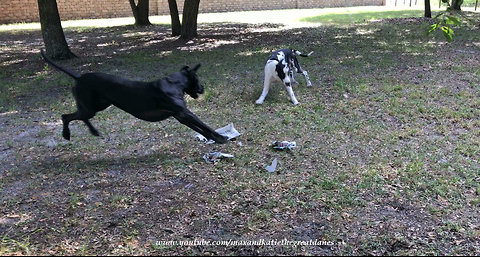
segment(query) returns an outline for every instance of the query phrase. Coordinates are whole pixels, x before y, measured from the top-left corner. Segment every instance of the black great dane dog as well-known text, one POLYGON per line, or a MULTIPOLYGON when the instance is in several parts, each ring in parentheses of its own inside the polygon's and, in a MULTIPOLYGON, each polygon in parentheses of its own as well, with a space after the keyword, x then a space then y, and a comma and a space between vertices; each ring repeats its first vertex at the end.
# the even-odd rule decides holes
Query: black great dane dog
POLYGON ((162 79, 151 82, 134 81, 103 73, 91 73, 79 74, 57 64, 47 57, 42 49, 41 54, 46 61, 58 69, 64 72, 76 80, 76 84, 72 90, 77 106, 77 112, 62 115, 63 129, 63 137, 70 141, 70 134, 69 123, 74 120, 81 120, 86 124, 93 135, 99 136, 99 132, 93 127, 89 120, 97 113, 113 105, 140 119, 152 122, 160 121, 172 116, 180 122, 217 143, 226 143, 226 138, 213 130, 196 117, 192 112, 188 110, 184 98, 185 93, 196 99, 205 90, 198 80, 197 72, 200 64, 191 69, 187 66, 183 67, 180 71, 172 74, 162 79))
POLYGON ((294 74, 295 72, 303 74, 307 82, 307 86, 312 86, 307 72, 300 67, 298 60, 296 56, 297 55, 304 57, 310 56, 313 52, 311 52, 308 54, 304 54, 294 49, 281 49, 272 53, 269 58, 265 66, 265 70, 264 87, 261 96, 256 100, 256 104, 263 104, 264 100, 268 93, 272 80, 282 81, 286 89, 293 104, 297 105, 299 103, 295 97, 294 92, 293 94, 292 84, 297 82, 294 79, 294 74))

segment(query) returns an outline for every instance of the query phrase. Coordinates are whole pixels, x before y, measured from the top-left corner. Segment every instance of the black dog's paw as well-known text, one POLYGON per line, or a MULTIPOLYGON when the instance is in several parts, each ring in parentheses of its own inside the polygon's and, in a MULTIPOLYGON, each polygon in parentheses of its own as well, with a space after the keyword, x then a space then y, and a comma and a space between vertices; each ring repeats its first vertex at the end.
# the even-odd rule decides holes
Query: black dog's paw
POLYGON ((91 129, 91 134, 97 137, 100 137, 100 132, 99 134, 98 130, 94 129, 92 131, 91 129))
POLYGON ((228 137, 224 136, 220 136, 219 138, 218 136, 216 140, 215 138, 215 142, 219 144, 224 144, 228 141, 228 137))
POLYGON ((70 140, 70 131, 66 129, 64 129, 62 133, 62 135, 66 140, 70 140))

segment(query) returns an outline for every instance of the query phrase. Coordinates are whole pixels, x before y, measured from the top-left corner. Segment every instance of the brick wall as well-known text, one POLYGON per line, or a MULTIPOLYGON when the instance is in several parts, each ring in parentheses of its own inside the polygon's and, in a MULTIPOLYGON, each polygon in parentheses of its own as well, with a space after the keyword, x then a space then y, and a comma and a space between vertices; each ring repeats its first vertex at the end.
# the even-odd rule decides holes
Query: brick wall
MULTIPOLYGON (((379 5, 384 5, 385 0, 265 0, 257 2, 258 1, 244 0, 201 0, 200 3, 199 12, 203 13, 214 12, 239 11, 264 10, 285 9, 308 8, 340 7, 354 6, 379 5)), ((169 14, 168 4, 168 0, 158 0, 158 9, 156 15, 169 14)), ((177 0, 179 11, 181 12, 183 5, 183 1, 177 0)))
POLYGON ((331 7, 348 7, 355 6, 380 5, 384 5, 384 0, 334 0, 336 1, 328 0, 299 0, 297 8, 310 8, 331 7))
POLYGON ((57 4, 58 6, 61 19, 65 20, 100 17, 105 18, 120 17, 131 16, 132 12, 129 4, 127 0, 115 1, 117 0, 84 0, 80 1, 74 0, 57 0, 57 4))
POLYGON ((20 22, 27 21, 31 21, 38 20, 38 9, 37 0, 13 0, 7 1, 3 0, 0 4, 0 24, 5 23, 20 22))
MULTIPOLYGON (((200 13, 214 12, 237 11, 260 10, 308 8, 336 7, 370 5, 383 5, 385 0, 266 0, 262 1, 240 0, 200 0, 200 13)), ((96 18, 130 17, 132 13, 128 0, 57 0, 58 8, 62 20, 96 18)), ((39 20, 37 0, 0 0, 0 24, 20 22, 38 22, 39 20)), ((150 0, 150 15, 162 15, 169 14, 168 0, 150 0)), ((183 8, 183 0, 177 0, 179 11, 181 12, 183 8)))

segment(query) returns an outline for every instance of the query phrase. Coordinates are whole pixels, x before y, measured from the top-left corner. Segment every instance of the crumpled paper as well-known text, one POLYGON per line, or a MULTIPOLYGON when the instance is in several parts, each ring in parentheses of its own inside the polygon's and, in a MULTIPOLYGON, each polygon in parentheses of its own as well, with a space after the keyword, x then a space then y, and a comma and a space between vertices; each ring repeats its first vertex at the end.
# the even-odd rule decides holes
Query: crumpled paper
POLYGON ((231 158, 235 157, 233 155, 219 152, 213 152, 211 153, 207 153, 203 156, 204 160, 208 163, 215 163, 219 161, 220 159, 225 158, 231 158))
POLYGON ((291 142, 287 141, 276 141, 272 143, 273 148, 276 149, 282 150, 287 149, 291 150, 295 148, 296 146, 296 142, 294 141, 291 142))

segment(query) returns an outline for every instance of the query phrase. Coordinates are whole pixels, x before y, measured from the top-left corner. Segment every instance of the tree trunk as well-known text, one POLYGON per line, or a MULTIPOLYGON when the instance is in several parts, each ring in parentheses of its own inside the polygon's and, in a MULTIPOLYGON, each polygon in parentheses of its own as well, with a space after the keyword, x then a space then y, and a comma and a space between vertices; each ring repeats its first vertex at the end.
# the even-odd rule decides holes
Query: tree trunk
POLYGON ((463 4, 463 0, 452 0, 452 4, 451 6, 453 10, 461 11, 461 5, 463 4))
POLYGON ((170 12, 171 19, 172 35, 173 36, 180 36, 181 34, 181 24, 180 22, 178 9, 177 5, 176 0, 168 0, 170 12))
POLYGON ((129 0, 135 20, 135 25, 140 26, 145 26, 152 25, 149 20, 149 0, 138 0, 138 4, 135 4, 135 0, 129 0))
POLYGON ((68 59, 76 57, 70 50, 66 41, 63 30, 61 25, 60 18, 57 5, 56 0, 38 0, 39 13, 40 19, 42 36, 44 41, 47 56, 53 59, 68 59))
POLYGON ((430 1, 431 0, 425 0, 425 14, 424 16, 428 18, 432 18, 431 8, 430 1))
POLYGON ((182 24, 181 29, 181 35, 180 39, 185 40, 189 40, 194 38, 197 37, 197 20, 200 0, 185 0, 183 12, 182 24))

